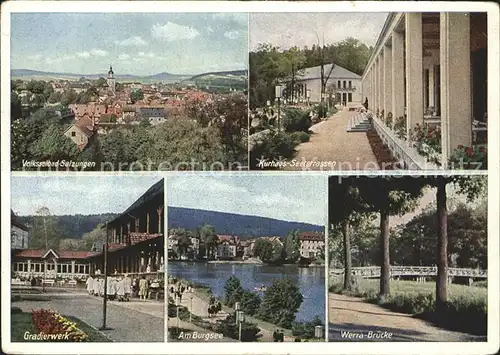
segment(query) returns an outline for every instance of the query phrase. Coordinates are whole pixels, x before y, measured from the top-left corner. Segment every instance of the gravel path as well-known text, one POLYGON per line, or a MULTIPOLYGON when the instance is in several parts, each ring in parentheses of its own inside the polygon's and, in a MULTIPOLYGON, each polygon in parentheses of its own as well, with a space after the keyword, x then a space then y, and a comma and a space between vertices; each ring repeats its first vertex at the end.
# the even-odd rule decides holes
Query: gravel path
MULTIPOLYGON (((310 141, 302 144, 296 147, 297 153, 290 161, 294 159, 299 162, 306 161, 329 162, 333 162, 330 166, 320 167, 312 167, 307 170, 378 170, 378 166, 367 138, 365 132, 355 132, 347 133, 346 128, 350 118, 357 114, 357 112, 350 112, 347 110, 343 110, 310 128, 315 133, 311 135, 310 141)), ((287 166, 283 170, 302 170, 303 168, 295 166, 287 166)))
POLYGON ((329 341, 429 341, 452 342, 475 341, 486 341, 486 337, 477 336, 469 334, 445 330, 437 327, 420 319, 415 318, 410 315, 393 312, 376 305, 365 302, 360 298, 330 293, 328 306, 329 310, 329 341), (373 337, 376 335, 382 335, 386 337, 379 338, 373 337), (370 338, 369 332, 372 332, 372 337, 370 338), (386 336, 392 334, 390 338, 386 336), (362 334, 363 338, 359 338, 362 334))
MULTIPOLYGON (((133 300, 129 302, 120 302, 112 301, 107 303, 107 326, 113 329, 102 332, 110 339, 117 342, 164 342, 164 303, 155 301, 144 301, 133 300)), ((28 312, 34 309, 38 309, 42 308, 56 310, 61 314, 74 316, 84 321, 93 327, 98 328, 102 326, 102 310, 103 302, 102 298, 85 295, 73 294, 73 297, 67 297, 54 299, 40 300, 27 300, 16 302, 12 302, 12 306, 20 307, 23 311, 28 312)))

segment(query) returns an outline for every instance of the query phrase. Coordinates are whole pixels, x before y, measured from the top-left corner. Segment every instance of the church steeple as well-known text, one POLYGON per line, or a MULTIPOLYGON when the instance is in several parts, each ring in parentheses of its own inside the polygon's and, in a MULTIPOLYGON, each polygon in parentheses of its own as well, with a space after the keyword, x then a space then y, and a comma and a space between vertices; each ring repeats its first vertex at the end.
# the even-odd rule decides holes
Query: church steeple
POLYGON ((115 81, 114 74, 111 64, 109 69, 108 74, 107 82, 109 90, 112 95, 115 95, 115 81))

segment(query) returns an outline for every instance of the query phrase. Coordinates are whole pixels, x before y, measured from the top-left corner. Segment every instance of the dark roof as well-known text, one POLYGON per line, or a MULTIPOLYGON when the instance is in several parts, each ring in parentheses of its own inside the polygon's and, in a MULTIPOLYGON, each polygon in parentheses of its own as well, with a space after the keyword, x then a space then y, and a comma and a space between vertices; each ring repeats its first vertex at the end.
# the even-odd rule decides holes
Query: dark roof
POLYGON ((138 107, 138 112, 142 115, 146 116, 147 117, 164 117, 165 115, 165 109, 162 107, 140 107, 139 109, 138 107))
POLYGON ((299 236, 299 240, 310 241, 324 241, 325 239, 324 233, 316 232, 301 232, 299 236))
MULTIPOLYGON (((156 183, 151 187, 141 196, 129 207, 121 214, 112 220, 107 223, 112 223, 120 219, 125 215, 140 207, 142 205, 147 203, 155 198, 159 195, 163 195, 164 191, 164 179, 162 179, 156 183)), ((102 227, 105 228, 105 225, 102 227)))
POLYGON ((60 259, 85 259, 95 255, 99 254, 99 252, 77 251, 61 251, 50 249, 49 250, 43 249, 25 249, 14 255, 18 257, 43 258, 50 250, 54 254, 60 259))
POLYGON ((11 210, 11 225, 14 226, 15 226, 25 231, 28 231, 28 227, 26 226, 22 223, 21 222, 18 216, 11 210))
MULTIPOLYGON (((324 71, 326 74, 330 72, 332 65, 335 65, 330 75, 329 79, 361 79, 361 76, 358 75, 338 65, 332 64, 325 64, 324 67, 324 71)), ((315 66, 317 67, 304 68, 304 75, 297 78, 298 81, 304 80, 308 80, 321 78, 321 66, 315 66)))

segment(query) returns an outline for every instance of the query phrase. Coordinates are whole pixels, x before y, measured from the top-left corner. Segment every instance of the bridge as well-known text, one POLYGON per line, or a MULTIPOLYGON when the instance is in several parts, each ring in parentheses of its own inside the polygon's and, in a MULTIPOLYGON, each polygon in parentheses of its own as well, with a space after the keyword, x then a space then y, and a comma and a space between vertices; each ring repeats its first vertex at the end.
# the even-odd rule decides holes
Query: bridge
MULTIPOLYGON (((437 276, 437 266, 390 266, 390 277, 428 277, 437 276)), ((450 278, 457 277, 463 277, 475 279, 487 279, 487 270, 468 268, 448 268, 448 272, 447 276, 450 278)), ((352 270, 353 275, 365 278, 380 278, 381 270, 380 266, 371 266, 367 267, 353 267, 352 270)), ((330 269, 329 272, 330 276, 339 276, 344 274, 344 268, 339 269, 330 269)))

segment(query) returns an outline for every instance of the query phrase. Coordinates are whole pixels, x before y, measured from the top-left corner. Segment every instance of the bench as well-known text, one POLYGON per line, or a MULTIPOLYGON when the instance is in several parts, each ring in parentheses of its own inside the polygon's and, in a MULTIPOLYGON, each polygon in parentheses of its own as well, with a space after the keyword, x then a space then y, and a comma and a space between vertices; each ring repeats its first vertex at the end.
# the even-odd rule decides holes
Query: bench
POLYGON ((55 282, 53 279, 45 279, 43 280, 42 281, 42 285, 45 285, 54 286, 55 282))
POLYGON ((162 289, 153 289, 148 292, 148 299, 152 299, 153 295, 155 296, 155 300, 165 299, 164 298, 164 290, 162 289))
POLYGON ((77 281, 75 280, 69 280, 68 283, 68 285, 72 287, 76 287, 77 283, 77 281))

